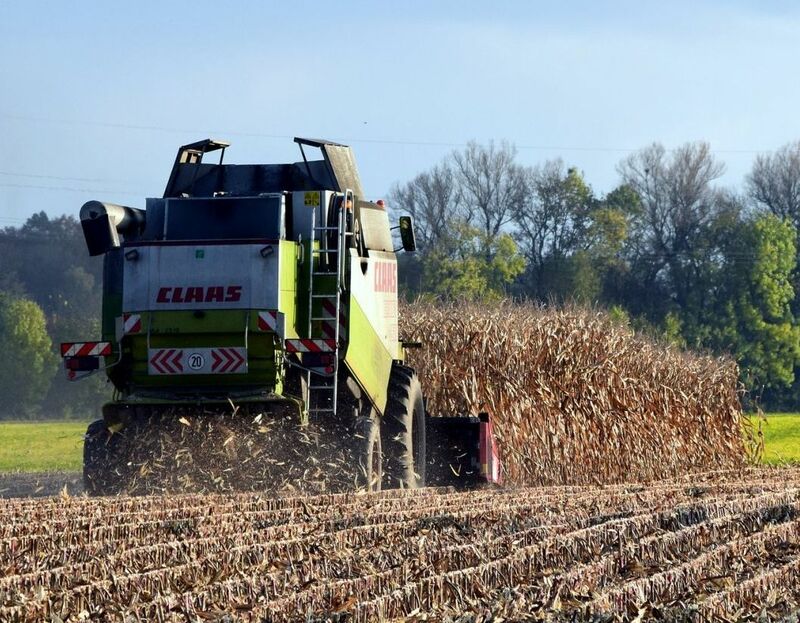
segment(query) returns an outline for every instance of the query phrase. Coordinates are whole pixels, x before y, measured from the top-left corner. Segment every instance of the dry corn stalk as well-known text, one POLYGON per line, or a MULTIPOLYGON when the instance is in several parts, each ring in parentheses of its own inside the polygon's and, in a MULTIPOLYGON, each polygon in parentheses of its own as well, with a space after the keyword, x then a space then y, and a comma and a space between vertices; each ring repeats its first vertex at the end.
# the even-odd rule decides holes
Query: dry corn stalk
POLYGON ((559 309, 507 302, 493 304, 417 302, 401 309, 401 335, 406 339, 423 341, 423 348, 411 351, 411 362, 420 375, 431 413, 438 415, 490 412, 494 418, 508 481, 520 484, 549 484, 646 481, 693 472, 742 466, 747 458, 743 436, 745 424, 741 411, 737 365, 729 359, 690 354, 639 336, 599 312, 575 308, 559 309))

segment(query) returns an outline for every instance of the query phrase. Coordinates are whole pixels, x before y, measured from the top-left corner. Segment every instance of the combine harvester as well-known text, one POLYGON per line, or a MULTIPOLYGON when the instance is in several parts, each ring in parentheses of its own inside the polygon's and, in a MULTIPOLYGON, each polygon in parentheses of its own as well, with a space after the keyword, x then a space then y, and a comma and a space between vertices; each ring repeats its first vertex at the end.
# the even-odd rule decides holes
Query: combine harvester
MULTIPOLYGON (((205 140, 180 147, 163 198, 147 199, 145 210, 91 200, 81 208, 80 219, 90 255, 104 255, 102 341, 61 344, 67 375, 76 381, 102 369, 115 388, 114 400, 103 407, 103 417, 89 426, 84 449, 84 479, 87 492, 96 495, 171 489, 183 483, 201 483, 201 489, 266 489, 282 480, 300 478, 312 467, 332 482, 353 483, 367 489, 451 484, 461 486, 500 482, 500 466, 488 416, 431 417, 426 411, 420 383, 413 369, 404 364, 405 348, 418 346, 398 339, 397 261, 388 216, 383 203, 366 201, 351 148, 327 141, 296 138, 303 160, 292 164, 258 165, 222 164, 228 142, 205 140), (218 163, 202 162, 211 152, 219 152, 218 163), (305 152, 318 149, 322 159, 310 160, 305 152)), ((398 225, 404 251, 415 250, 412 218, 402 216, 398 225)))

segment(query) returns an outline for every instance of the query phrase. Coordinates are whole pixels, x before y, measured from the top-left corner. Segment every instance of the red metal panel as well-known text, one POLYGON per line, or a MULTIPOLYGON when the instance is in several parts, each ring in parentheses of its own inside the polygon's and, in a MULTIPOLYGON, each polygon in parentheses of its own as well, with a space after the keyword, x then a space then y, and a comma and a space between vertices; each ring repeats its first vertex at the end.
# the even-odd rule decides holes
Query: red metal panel
POLYGON ((483 416, 479 425, 479 457, 481 468, 481 473, 488 483, 500 484, 502 481, 501 464, 495 438, 493 434, 493 427, 489 417, 483 416))

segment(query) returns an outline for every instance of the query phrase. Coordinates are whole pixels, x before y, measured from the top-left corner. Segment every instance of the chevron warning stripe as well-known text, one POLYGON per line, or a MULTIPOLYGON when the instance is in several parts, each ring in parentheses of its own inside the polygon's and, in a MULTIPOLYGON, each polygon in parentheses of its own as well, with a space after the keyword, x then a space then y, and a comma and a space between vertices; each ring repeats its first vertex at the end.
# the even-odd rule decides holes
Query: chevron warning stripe
POLYGON ((236 348, 217 348, 211 350, 212 361, 211 372, 217 374, 234 373, 238 372, 242 365, 246 363, 246 359, 236 348))
POLYGON ((83 343, 61 343, 61 353, 62 357, 104 356, 110 356, 112 353, 112 344, 109 342, 87 342, 83 343))
POLYGON ((334 352, 336 349, 336 343, 334 339, 287 339, 285 342, 287 352, 295 353, 316 352, 334 352))
POLYGON ((154 351, 155 354, 150 358, 149 362, 151 370, 155 370, 157 374, 177 374, 182 373, 184 369, 183 364, 183 350, 177 349, 160 349, 154 351))
POLYGON ((243 374, 248 372, 247 348, 240 346, 229 347, 205 347, 174 349, 176 348, 152 349, 148 350, 148 374, 153 375, 194 375, 243 374))

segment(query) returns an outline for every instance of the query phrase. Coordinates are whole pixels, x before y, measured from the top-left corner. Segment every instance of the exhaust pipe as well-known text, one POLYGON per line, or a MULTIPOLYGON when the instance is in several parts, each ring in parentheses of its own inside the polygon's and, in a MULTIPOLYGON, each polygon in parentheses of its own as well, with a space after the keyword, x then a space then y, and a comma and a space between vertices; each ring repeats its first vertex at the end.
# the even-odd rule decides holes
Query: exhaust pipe
POLYGON ((145 221, 145 210, 96 201, 89 201, 83 205, 80 211, 80 219, 89 254, 93 256, 101 255, 114 248, 120 248, 120 234, 125 236, 140 233, 144 227, 145 221))

